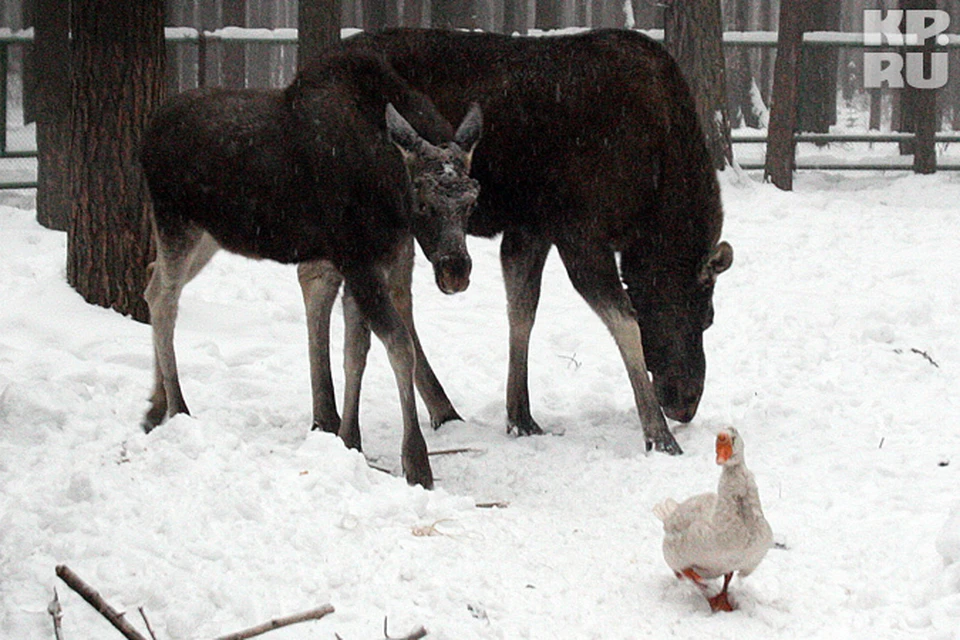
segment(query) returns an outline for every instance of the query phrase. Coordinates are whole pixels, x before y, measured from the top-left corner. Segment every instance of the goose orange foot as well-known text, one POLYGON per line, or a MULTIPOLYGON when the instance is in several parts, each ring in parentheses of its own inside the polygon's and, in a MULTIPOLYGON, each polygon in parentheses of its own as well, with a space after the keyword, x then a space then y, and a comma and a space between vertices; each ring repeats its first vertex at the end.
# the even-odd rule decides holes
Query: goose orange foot
POLYGON ((735 610, 735 607, 728 597, 728 586, 733 574, 729 573, 724 576, 724 583, 722 589, 717 595, 707 598, 713 612, 724 611, 730 612, 735 610))

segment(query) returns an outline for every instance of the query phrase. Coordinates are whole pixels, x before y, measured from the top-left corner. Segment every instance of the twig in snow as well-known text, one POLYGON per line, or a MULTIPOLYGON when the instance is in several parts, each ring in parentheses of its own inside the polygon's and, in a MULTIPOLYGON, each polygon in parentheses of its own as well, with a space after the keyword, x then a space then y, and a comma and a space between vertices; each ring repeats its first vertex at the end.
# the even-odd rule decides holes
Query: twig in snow
POLYGON ((916 348, 911 348, 911 352, 921 356, 925 359, 932 365, 937 368, 939 368, 939 364, 925 351, 920 350, 916 348))
POLYGON ((468 453, 484 453, 481 449, 465 447, 466 448, 455 448, 433 451, 428 452, 428 456, 453 455, 468 453))
POLYGON ((116 611, 91 587, 65 565, 57 565, 55 574, 62 579, 69 587, 77 593, 108 620, 115 628, 129 640, 148 640, 141 634, 124 618, 122 613, 116 611))
POLYGON ((488 509, 499 508, 506 508, 509 506, 509 502, 501 501, 495 501, 491 502, 484 502, 476 503, 476 508, 488 509))
POLYGON ((146 615, 143 607, 141 605, 138 610, 143 620, 148 632, 153 640, 157 640, 157 638, 148 619, 146 615))
POLYGON ((286 626, 311 620, 318 620, 334 612, 334 606, 327 604, 320 607, 294 615, 274 619, 246 630, 219 637, 215 640, 244 640, 286 626))
POLYGON ((388 632, 387 625, 387 618, 385 615, 384 622, 384 636, 385 640, 419 640, 427 636, 428 633, 424 627, 422 626, 405 636, 399 637, 391 637, 388 632))
POLYGON ((58 594, 55 587, 54 590, 54 596, 48 606, 48 613, 52 616, 56 640, 63 640, 61 623, 63 615, 62 608, 60 604, 58 594))

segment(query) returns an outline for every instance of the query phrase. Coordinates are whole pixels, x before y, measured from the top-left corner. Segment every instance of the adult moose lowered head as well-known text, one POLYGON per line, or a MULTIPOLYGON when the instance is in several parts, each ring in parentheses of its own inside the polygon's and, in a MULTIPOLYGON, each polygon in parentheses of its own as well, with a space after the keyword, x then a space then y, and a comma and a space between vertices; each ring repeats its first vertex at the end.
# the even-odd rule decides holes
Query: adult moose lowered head
POLYGON ((150 308, 156 360, 154 393, 142 426, 149 432, 169 414, 189 413, 179 385, 174 346, 174 329, 180 292, 220 247, 246 256, 284 262, 327 261, 339 271, 363 320, 385 344, 399 387, 403 424, 402 465, 408 483, 431 487, 433 479, 413 397, 414 346, 411 335, 391 300, 392 275, 410 252, 411 232, 433 265, 438 286, 449 294, 468 286, 471 263, 464 240, 467 219, 478 195, 478 184, 468 176, 471 156, 482 130, 479 108, 471 109, 455 133, 426 97, 410 89, 378 57, 360 53, 333 52, 322 57, 283 91, 219 90, 181 94, 159 110, 145 134, 141 157, 153 202, 157 257, 145 295, 150 308))
MULTIPOLYGON (((696 115, 693 98, 675 62, 660 45, 635 31, 603 30, 568 36, 535 38, 434 30, 399 29, 353 36, 342 44, 346 51, 369 51, 382 56, 412 88, 427 94, 443 115, 454 122, 475 102, 483 107, 485 135, 473 158, 472 175, 484 186, 467 230, 484 237, 502 233, 501 260, 507 293, 510 334, 507 410, 508 428, 523 434, 542 433, 530 412, 527 379, 528 344, 539 299, 543 267, 550 248, 555 245, 574 286, 601 318, 616 341, 628 373, 648 447, 674 454, 682 452, 661 413, 684 423, 694 418, 703 390, 705 370, 702 335, 713 319, 712 296, 716 278, 732 263, 732 248, 720 239, 723 215, 719 187, 696 115)), ((429 407, 433 397, 448 402, 440 386, 422 392, 429 407)))

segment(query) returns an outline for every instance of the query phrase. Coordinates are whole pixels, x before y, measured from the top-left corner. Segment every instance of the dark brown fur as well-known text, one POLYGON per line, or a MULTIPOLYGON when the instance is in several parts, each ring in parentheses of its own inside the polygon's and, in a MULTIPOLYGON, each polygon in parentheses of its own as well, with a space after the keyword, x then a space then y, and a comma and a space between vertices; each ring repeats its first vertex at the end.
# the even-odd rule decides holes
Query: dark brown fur
POLYGON ((381 54, 407 83, 427 95, 449 120, 462 116, 471 102, 479 102, 485 113, 485 135, 474 156, 473 174, 484 187, 468 231, 485 236, 503 233, 502 256, 511 323, 511 356, 507 403, 509 426, 524 434, 541 431, 529 413, 525 354, 537 304, 543 263, 551 245, 557 247, 575 287, 607 323, 623 353, 649 445, 675 454, 680 451, 655 403, 680 422, 692 420, 701 397, 705 373, 702 334, 712 321, 712 293, 716 277, 733 261, 730 246, 720 241, 722 210, 718 185, 698 122, 693 100, 676 64, 661 46, 643 35, 621 30, 596 31, 574 36, 532 38, 444 31, 396 30, 353 37, 343 47, 381 54), (624 317, 635 318, 641 331, 642 350, 621 324, 624 317), (615 251, 622 257, 619 272, 615 262, 615 251))
POLYGON ((470 261, 464 241, 465 224, 477 195, 477 184, 467 176, 472 150, 480 134, 479 112, 472 112, 451 140, 452 129, 425 97, 412 91, 375 55, 334 53, 321 58, 285 91, 200 91, 176 97, 159 111, 145 135, 141 157, 153 200, 158 259, 145 295, 150 305, 157 362, 154 395, 143 425, 149 432, 169 414, 188 413, 179 385, 173 346, 173 334, 180 291, 220 247, 250 257, 289 263, 328 261, 344 277, 360 320, 385 342, 398 382, 404 421, 403 466, 408 481, 430 487, 433 481, 413 399, 414 341, 392 302, 390 278, 409 253, 412 232, 434 266, 438 285, 446 292, 462 291, 469 283, 470 261), (431 146, 387 104, 397 104, 424 133, 444 145, 431 146))

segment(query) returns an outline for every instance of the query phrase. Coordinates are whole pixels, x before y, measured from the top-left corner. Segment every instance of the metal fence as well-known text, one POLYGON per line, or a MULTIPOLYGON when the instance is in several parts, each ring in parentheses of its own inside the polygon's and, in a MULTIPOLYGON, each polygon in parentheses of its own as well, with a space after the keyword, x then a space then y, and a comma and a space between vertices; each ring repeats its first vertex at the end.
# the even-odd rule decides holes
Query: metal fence
MULTIPOLYGON (((5 124, 0 129, 0 189, 36 189, 36 149, 31 128, 9 121, 11 97, 19 92, 11 92, 12 76, 9 72, 12 47, 24 47, 33 41, 33 33, 31 29, 18 32, 0 33, 0 123, 5 124)), ((222 42, 279 46, 297 44, 296 29, 249 29, 231 28, 203 32, 190 28, 167 28, 166 38, 169 45, 195 47, 199 69, 204 67, 203 59, 209 43, 222 42)), ((808 142, 823 145, 831 143, 897 143, 915 140, 915 133, 870 133, 826 134, 797 133, 795 138, 798 143, 808 142)), ((837 170, 913 170, 908 159, 877 162, 838 163, 829 161, 806 161, 796 163, 796 169, 837 170)), ((803 46, 867 48, 864 33, 809 32, 804 35, 803 46)), ((777 47, 777 33, 769 31, 724 32, 724 45, 728 47, 777 47)), ((754 135, 738 133, 733 136, 735 146, 766 144, 766 136, 761 133, 754 135)), ((960 142, 960 133, 936 133, 935 140, 942 149, 945 144, 960 142)), ((952 162, 938 157, 937 170, 960 170, 960 162, 952 162)), ((960 36, 951 33, 940 47, 960 49, 960 36)), ((737 162, 744 169, 761 169, 764 163, 746 160, 737 162)), ((656 30, 644 32, 659 40, 663 40, 663 31, 656 30)))

